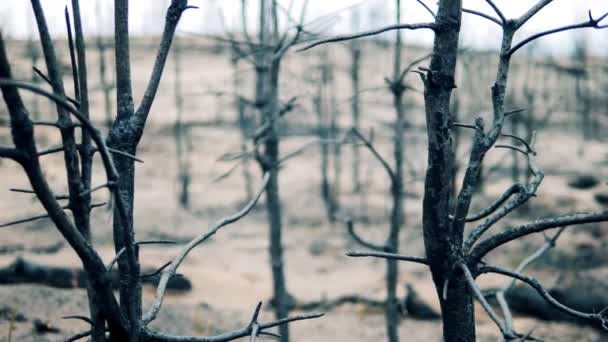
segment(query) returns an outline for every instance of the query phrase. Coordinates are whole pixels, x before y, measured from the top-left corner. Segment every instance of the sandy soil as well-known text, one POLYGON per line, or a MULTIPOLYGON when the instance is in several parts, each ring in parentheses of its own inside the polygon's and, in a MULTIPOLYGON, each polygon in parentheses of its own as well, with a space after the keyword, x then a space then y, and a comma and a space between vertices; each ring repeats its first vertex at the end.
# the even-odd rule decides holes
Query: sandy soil
MULTIPOLYGON (((246 198, 240 170, 221 182, 211 181, 233 166, 216 160, 224 153, 239 151, 238 132, 232 127, 193 127, 191 210, 182 210, 177 203, 178 188, 174 141, 167 125, 174 116, 171 91, 173 76, 168 72, 137 155, 146 162, 137 166, 136 203, 135 218, 137 239, 168 238, 184 241, 206 231, 210 223, 238 209, 246 198)), ((256 303, 271 297, 271 278, 268 260, 266 218, 263 204, 242 220, 222 230, 215 238, 195 249, 179 270, 193 282, 193 290, 184 294, 170 294, 155 327, 165 332, 201 335, 224 331, 246 323, 256 303)), ((281 176, 281 195, 284 203, 285 249, 288 290, 301 302, 350 294, 357 294, 381 299, 383 294, 384 263, 380 260, 354 259, 345 256, 345 252, 357 248, 347 235, 343 226, 328 224, 319 194, 318 148, 312 148, 286 165, 281 176)), ((566 185, 571 176, 592 172, 602 180, 608 177, 608 150, 603 142, 587 142, 584 155, 577 155, 580 144, 577 132, 549 128, 540 133, 538 146, 539 162, 548 174, 528 212, 513 214, 493 229, 498 230, 511 224, 555 213, 598 209, 592 195, 608 191, 605 181, 591 190, 573 190, 566 185)), ((34 285, 0 286, 0 305, 23 315, 27 321, 11 323, 9 316, 0 315, 0 341, 7 341, 9 325, 14 325, 13 341, 61 341, 66 336, 87 329, 81 322, 61 320, 62 315, 86 314, 87 301, 82 290, 60 290, 34 285), (32 321, 40 319, 60 328, 61 333, 40 335, 33 334, 32 321)), ((364 150, 362 160, 367 200, 351 192, 350 147, 344 147, 341 202, 345 209, 358 216, 367 216, 369 223, 357 225, 362 235, 374 241, 383 241, 388 227, 389 198, 388 183, 380 166, 364 150)), ((383 313, 357 305, 346 305, 329 312, 322 319, 292 324, 293 341, 380 341, 384 339, 383 313)), ((186 106, 189 120, 213 120, 221 115, 224 120, 233 120, 234 116, 229 100, 205 97, 201 92, 229 87, 231 73, 225 56, 193 53, 186 62, 198 71, 185 74, 186 89, 193 94, 186 106)), ((576 270, 602 277, 608 273, 607 224, 571 229, 561 238, 557 249, 529 272, 550 283, 560 274, 573 272, 563 262, 575 262, 583 249, 600 258, 590 267, 576 270)), ((33 261, 56 265, 80 265, 68 246, 53 254, 40 254, 32 251, 63 240, 48 220, 39 221, 3 229, 0 238, 0 265, 8 264, 18 255, 33 261)), ((422 177, 425 164, 423 132, 414 128, 408 131, 408 171, 412 174, 407 182, 406 223, 402 235, 402 252, 411 255, 423 255, 421 220, 422 177)), ((32 196, 8 192, 8 188, 28 188, 27 180, 13 162, 0 161, 0 215, 3 222, 42 212, 40 206, 32 196)), ((515 327, 523 332, 533 329, 535 336, 545 341, 605 341, 608 337, 593 329, 565 323, 547 323, 524 317, 515 317, 515 327)), ((474 201, 474 209, 480 209, 510 185, 508 177, 511 152, 495 149, 488 157, 489 166, 506 160, 506 166, 488 177, 484 192, 474 201)), ((400 268, 400 284, 410 283, 431 306, 439 308, 429 273, 421 266, 402 264, 400 268)), ((541 234, 506 246, 489 257, 494 262, 511 268, 543 242, 541 234)), ((375 128, 380 152, 390 156, 390 134, 382 124, 392 119, 390 107, 381 104, 377 108, 368 104, 364 127, 375 128)), ((441 341, 441 323, 403 319, 400 329, 403 341, 441 341)), ((93 217, 94 241, 105 261, 112 259, 111 214, 104 208, 98 208, 93 217)), ((146 246, 141 249, 142 265, 157 268, 175 255, 179 247, 146 246)), ((149 51, 140 49, 134 52, 135 90, 141 94, 151 61, 149 51)), ((65 175, 61 167, 61 156, 44 157, 45 170, 58 194, 65 191, 65 175)), ((477 307, 478 341, 495 341, 499 333, 482 309, 477 307)), ((287 137, 281 148, 285 154, 314 139, 309 135, 287 137)), ((315 117, 304 107, 294 115, 294 122, 315 125, 315 117)), ((309 85, 293 81, 287 86, 284 97, 309 91, 309 85)), ((45 147, 58 141, 51 129, 37 129, 45 147)), ((339 77, 339 95, 347 99, 350 89, 344 77, 339 77)), ((505 279, 486 277, 479 280, 484 287, 500 285, 505 279)), ((294 61, 287 63, 285 75, 302 71, 302 66, 294 61)), ((365 71, 369 79, 384 70, 375 64, 365 71)), ((98 91, 93 101, 94 111, 101 112, 101 97, 98 91)), ((421 121, 420 107, 411 111, 412 123, 421 121)), ((29 75, 21 57, 16 75, 29 75)), ((103 177, 98 166, 93 184, 103 184, 103 177)), ((145 287, 145 301, 152 299, 154 288, 145 287)), ((0 141, 7 142, 9 130, 2 128, 0 141)), ((94 195, 97 201, 108 200, 102 190, 94 195)), ((350 123, 346 113, 340 119, 345 127, 350 123)), ((272 312, 265 310, 262 318, 272 320, 272 312)), ((373 95, 368 101, 385 100, 381 95, 373 95)), ((259 171, 252 165, 254 177, 259 184, 259 171)), ((410 102, 419 102, 419 95, 414 95, 410 102)))

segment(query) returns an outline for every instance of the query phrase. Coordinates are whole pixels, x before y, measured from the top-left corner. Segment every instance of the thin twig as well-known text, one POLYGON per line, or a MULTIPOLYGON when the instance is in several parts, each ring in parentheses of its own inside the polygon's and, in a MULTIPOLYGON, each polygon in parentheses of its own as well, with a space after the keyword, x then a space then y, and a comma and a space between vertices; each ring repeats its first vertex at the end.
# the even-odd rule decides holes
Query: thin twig
MULTIPOLYGON (((154 340, 169 342, 182 342, 186 341, 191 342, 225 342, 235 340, 239 338, 250 336, 253 327, 249 324, 243 328, 230 332, 214 336, 197 338, 197 337, 174 336, 156 332, 146 329, 143 332, 146 336, 154 340)), ((274 321, 266 323, 258 323, 258 334, 262 334, 264 330, 292 322, 318 318, 323 316, 325 314, 313 313, 278 319, 274 321)))
POLYGON ((501 333, 505 339, 512 339, 516 337, 513 332, 508 330, 504 323, 500 319, 492 308, 487 301, 479 288, 475 282, 474 278, 471 273, 469 269, 466 265, 462 263, 458 265, 463 272, 470 289, 481 304, 484 309, 490 317, 498 327, 501 333))
POLYGON ((482 12, 470 9, 464 8, 461 10, 465 13, 467 13, 475 15, 488 20, 500 26, 503 26, 503 24, 500 20, 493 17, 489 15, 482 12))
POLYGON ((352 257, 374 257, 386 259, 391 259, 411 262, 426 265, 428 266, 428 261, 424 258, 408 256, 394 253, 376 252, 360 252, 355 251, 351 252, 347 252, 346 255, 352 257))
POLYGON ((386 160, 376 149, 371 142, 371 141, 366 138, 362 135, 360 131, 355 128, 352 128, 351 131, 354 135, 364 143, 365 147, 367 147, 377 160, 381 163, 385 170, 388 174, 391 180, 395 180, 395 175, 392 168, 386 160))
POLYGON ((343 35, 317 41, 310 44, 296 51, 298 52, 305 51, 315 47, 321 45, 329 43, 340 42, 355 39, 377 35, 388 31, 405 29, 412 30, 425 29, 436 30, 436 23, 419 23, 417 24, 399 24, 387 26, 382 28, 350 35, 343 35))
POLYGON ((367 241, 359 236, 354 229, 354 224, 352 219, 348 218, 345 223, 346 223, 348 233, 353 239, 356 242, 362 246, 369 249, 377 251, 382 251, 386 250, 386 246, 372 243, 367 241))
POLYGON ((433 18, 436 18, 436 14, 433 11, 424 1, 420 0, 416 0, 419 4, 423 6, 426 11, 430 13, 433 18))
POLYGON ((597 321, 604 326, 608 321, 607 310, 605 309, 597 313, 588 313, 579 311, 562 304, 553 297, 542 285, 539 281, 534 278, 509 270, 495 266, 485 265, 479 268, 479 274, 488 273, 492 273, 501 274, 525 282, 538 292, 548 303, 561 310, 573 316, 589 320, 597 321))
POLYGON ((501 11, 492 0, 486 0, 486 2, 490 5, 501 20, 503 24, 506 23, 507 20, 504 15, 501 11))
POLYGON ((577 24, 569 25, 537 33, 523 40, 508 50, 507 55, 510 56, 514 54, 518 50, 527 44, 541 37, 561 32, 573 30, 578 29, 589 28, 602 29, 608 26, 600 26, 599 23, 608 16, 608 12, 607 12, 598 19, 595 19, 590 15, 588 20, 585 22, 577 24))
MULTIPOLYGON (((150 244, 174 244, 178 243, 176 241, 168 240, 145 240, 141 241, 135 242, 135 246, 150 244)), ((114 257, 108 264, 106 268, 107 268, 108 272, 111 272, 114 265, 118 260, 125 252, 125 248, 123 247, 114 257)))
MULTIPOLYGON (((35 195, 36 193, 34 190, 28 189, 11 188, 8 190, 12 192, 23 193, 31 194, 35 195)), ((55 199, 60 200, 64 200, 69 199, 69 196, 67 195, 55 195, 55 199)))

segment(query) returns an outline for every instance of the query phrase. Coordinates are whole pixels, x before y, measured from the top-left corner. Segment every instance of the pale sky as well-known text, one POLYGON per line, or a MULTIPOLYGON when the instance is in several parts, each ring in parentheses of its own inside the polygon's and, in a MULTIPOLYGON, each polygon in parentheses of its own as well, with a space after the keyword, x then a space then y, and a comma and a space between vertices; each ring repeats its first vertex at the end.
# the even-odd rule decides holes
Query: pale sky
MULTIPOLYGON (((313 31, 321 30, 328 34, 349 32, 353 31, 351 17, 354 10, 359 9, 361 21, 361 31, 394 23, 394 0, 310 0, 305 21, 313 31)), ((227 29, 240 30, 239 17, 241 0, 190 0, 190 4, 201 8, 185 12, 178 30, 182 34, 190 32, 200 32, 220 34, 227 29)), ((585 19, 587 10, 591 10, 596 17, 608 11, 608 0, 555 0, 525 26, 525 30, 519 33, 519 38, 538 31, 578 22, 585 19)), ((2 0, 0 4, 0 27, 8 36, 24 38, 35 33, 29 0, 2 0)), ((136 35, 147 34, 157 34, 162 30, 164 9, 169 0, 131 0, 131 32, 136 35)), ((602 31, 588 29, 573 33, 562 33, 549 38, 542 38, 538 47, 539 51, 557 53, 568 53, 572 47, 575 34, 583 35, 588 41, 591 49, 596 53, 606 54, 608 50, 608 28, 602 31)), ((465 15, 462 38, 464 45, 488 48, 497 48, 500 41, 500 33, 498 26, 478 17, 465 15)), ((85 22, 85 33, 111 33, 113 29, 112 0, 82 0, 81 5, 85 22)), ((59 36, 65 35, 65 26, 63 22, 63 8, 70 0, 41 0, 45 8, 52 34, 59 36)), ((430 21, 432 17, 414 0, 402 0, 403 23, 430 21)), ((517 17, 538 1, 536 0, 494 0, 507 17, 517 17)), ((432 32, 405 32, 406 41, 429 44, 432 40, 432 32)), ((494 15, 493 11, 484 0, 463 0, 465 7, 482 11, 494 15)), ((249 30, 255 30, 255 13, 257 9, 256 1, 249 1, 249 30)), ((303 0, 293 0, 293 17, 298 18, 303 0)), ((291 0, 279 0, 283 7, 288 7, 291 0)), ((430 7, 435 8, 436 0, 425 0, 430 7)))

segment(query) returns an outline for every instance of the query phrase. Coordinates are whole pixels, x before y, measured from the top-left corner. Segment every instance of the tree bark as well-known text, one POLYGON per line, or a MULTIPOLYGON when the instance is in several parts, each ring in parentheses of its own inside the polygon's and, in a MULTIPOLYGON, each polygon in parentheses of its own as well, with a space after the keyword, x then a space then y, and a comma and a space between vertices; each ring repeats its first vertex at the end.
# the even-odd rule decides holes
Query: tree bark
MULTIPOLYGON (((255 103, 261 114, 261 123, 265 128, 265 133, 263 137, 263 151, 257 154, 258 161, 263 172, 269 172, 269 182, 265 190, 267 214, 269 226, 269 249, 273 282, 273 301, 276 319, 288 317, 290 307, 285 278, 282 241, 282 209, 279 188, 279 152, 280 144, 278 131, 279 109, 279 79, 281 63, 281 58, 274 55, 274 49, 265 48, 260 50, 255 56, 256 63, 255 67, 256 75, 255 103)), ((259 43, 265 46, 271 46, 273 42, 278 42, 278 26, 276 8, 277 4, 273 1, 260 0, 260 20, 259 43)), ((280 342, 289 342, 289 329, 287 324, 279 325, 280 342)))
POLYGON ((461 21, 462 2, 458 0, 441 0, 437 12, 434 44, 430 67, 425 78, 425 89, 424 94, 428 141, 428 156, 423 205, 423 225, 425 249, 442 310, 444 339, 448 342, 468 342, 475 341, 475 327, 472 295, 468 288, 463 273, 453 272, 463 253, 461 248, 463 238, 462 233, 452 227, 450 217, 450 199, 452 186, 453 152, 450 124, 452 120, 450 112, 450 100, 452 91, 455 86, 455 71, 461 21), (442 295, 444 283, 449 279, 449 284, 446 299, 442 295))

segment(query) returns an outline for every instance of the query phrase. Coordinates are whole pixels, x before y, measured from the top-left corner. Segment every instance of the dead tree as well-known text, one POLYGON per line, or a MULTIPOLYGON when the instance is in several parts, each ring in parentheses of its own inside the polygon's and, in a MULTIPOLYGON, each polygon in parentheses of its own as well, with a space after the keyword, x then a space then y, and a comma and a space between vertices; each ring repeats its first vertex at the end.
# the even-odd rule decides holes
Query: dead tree
MULTIPOLYGON (((363 246, 377 251, 389 253, 397 253, 399 249, 399 236, 401 228, 405 222, 403 207, 404 197, 404 152, 405 148, 404 135, 406 124, 406 114, 404 104, 404 95, 409 86, 405 83, 405 76, 409 74, 412 68, 429 57, 428 55, 416 60, 405 68, 402 68, 402 55, 403 47, 401 33, 397 30, 394 48, 393 73, 391 77, 385 79, 393 99, 393 105, 396 115, 393 136, 393 153, 394 165, 390 165, 374 148, 371 142, 364 138, 356 129, 352 130, 357 136, 382 164, 390 181, 390 192, 392 199, 389 233, 385 242, 380 245, 367 242, 356 234, 353 228, 352 222, 349 222, 348 230, 352 237, 363 246)), ((399 302, 397 295, 398 260, 386 259, 386 291, 385 314, 388 342, 399 342, 398 328, 399 320, 399 302)), ((401 21, 401 0, 396 0, 396 20, 398 26, 401 21)))
POLYGON ((187 209, 190 207, 190 195, 189 188, 191 181, 190 153, 192 149, 192 145, 190 132, 190 128, 185 126, 183 122, 184 102, 182 91, 182 49, 179 41, 176 37, 172 53, 174 68, 174 90, 176 117, 174 128, 174 135, 176 146, 176 157, 178 174, 177 179, 179 185, 178 196, 178 202, 182 208, 187 209))
MULTIPOLYGON (((331 139, 338 139, 340 132, 340 107, 338 103, 337 91, 336 90, 337 85, 333 62, 328 58, 326 62, 330 81, 329 85, 328 100, 330 118, 329 127, 330 135, 331 139)), ((342 144, 337 143, 332 145, 332 165, 333 167, 332 188, 333 208, 334 214, 340 210, 340 198, 342 186, 341 178, 342 176, 342 144)))
MULTIPOLYGON (((352 89, 351 108, 352 114, 352 126, 357 130, 361 130, 361 101, 360 97, 361 87, 361 66, 362 48, 359 40, 352 40, 350 43, 351 64, 350 73, 352 89)), ((359 144, 352 144, 352 168, 353 190, 354 193, 360 193, 361 189, 361 172, 359 144)), ((352 13, 352 29, 357 32, 360 28, 360 12, 359 8, 355 8, 352 13)))
MULTIPOLYGON (((152 75, 141 103, 136 111, 132 97, 129 55, 128 0, 115 0, 115 33, 117 96, 118 114, 106 141, 89 120, 88 92, 85 45, 78 0, 71 1, 74 22, 75 44, 69 39, 75 87, 73 97, 66 94, 53 44, 40 1, 32 0, 33 7, 47 69, 45 77, 53 90, 48 91, 33 84, 14 80, 2 37, 0 35, 0 88, 10 117, 13 146, 0 146, 0 158, 11 159, 19 164, 27 176, 35 194, 49 217, 82 262, 86 277, 91 317, 83 319, 91 324, 91 330, 78 335, 80 339, 90 335, 92 341, 184 341, 228 341, 247 336, 255 340, 257 335, 272 327, 296 320, 318 317, 318 315, 305 315, 264 323, 258 322, 259 304, 250 323, 240 329, 213 337, 192 337, 174 336, 156 332, 146 326, 158 316, 168 283, 190 251, 216 233, 223 227, 239 220, 251 210, 269 183, 271 176, 265 175, 260 189, 249 203, 238 213, 222 219, 184 246, 176 257, 156 271, 160 276, 155 298, 151 307, 143 315, 141 303, 141 275, 137 251, 142 241, 135 241, 133 223, 134 167, 136 149, 157 90, 175 30, 182 13, 190 7, 187 0, 173 0, 167 11, 165 27, 152 75), (91 193, 107 187, 114 203, 114 240, 116 255, 108 265, 104 263, 91 241, 90 230, 91 193), (53 152, 63 152, 67 174, 68 195, 56 195, 50 186, 40 163, 40 157, 53 152), (58 120, 54 123, 32 121, 18 89, 28 90, 51 100, 57 105, 58 120), (62 147, 39 152, 34 134, 35 127, 40 124, 55 127, 61 131, 62 147), (107 182, 100 186, 91 187, 92 159, 95 152, 100 154, 107 182), (109 273, 117 264, 120 282, 119 299, 114 294, 109 273), (81 130, 81 141, 77 143, 74 132, 77 128, 81 130), (60 199, 68 199, 68 205, 60 205, 60 199), (65 213, 71 210, 73 219, 65 213)), ((20 219, 5 226, 28 221, 20 219)))
MULTIPOLYGON (((254 97, 253 104, 259 114, 259 125, 253 134, 254 157, 263 173, 268 175, 269 179, 265 190, 266 198, 266 208, 269 226, 269 247, 270 261, 273 278, 273 295, 272 302, 277 319, 283 319, 287 316, 292 305, 293 299, 287 290, 284 269, 284 264, 282 234, 282 207, 279 189, 279 176, 280 164, 291 156, 299 153, 299 151, 284 157, 279 154, 280 145, 279 126, 281 118, 293 109, 295 98, 284 104, 280 101, 279 84, 282 59, 292 46, 299 42, 302 37, 303 27, 303 22, 308 1, 304 1, 299 22, 295 22, 295 33, 291 36, 291 30, 287 29, 282 34, 279 21, 277 1, 261 0, 259 6, 258 36, 256 40, 250 35, 247 28, 246 13, 246 2, 243 0, 241 9, 244 41, 241 45, 233 35, 229 37, 233 47, 240 58, 248 60, 253 65, 255 72, 254 97)), ((279 325, 280 338, 282 342, 289 342, 289 330, 287 324, 279 325)))
POLYGON ((591 28, 599 29, 608 27, 602 23, 608 13, 596 18, 590 13, 588 19, 578 24, 564 26, 534 34, 516 43, 513 42, 515 33, 553 0, 540 0, 519 18, 507 19, 493 0, 485 0, 498 17, 461 7, 461 0, 439 0, 437 12, 430 11, 435 20, 431 22, 411 24, 398 24, 366 32, 326 39, 310 44, 307 49, 325 43, 361 38, 394 29, 431 30, 435 35, 430 66, 419 70, 423 82, 428 141, 428 161, 424 192, 422 221, 426 258, 421 258, 381 252, 350 254, 354 256, 373 256, 419 263, 429 267, 440 303, 442 314, 444 340, 449 341, 476 341, 473 298, 480 301, 487 313, 497 325, 503 338, 507 340, 530 338, 517 332, 500 318, 488 304, 474 279, 483 273, 496 273, 520 280, 531 286, 553 305, 569 314, 592 321, 608 329, 608 308, 598 312, 580 312, 563 305, 550 295, 538 281, 522 274, 486 264, 483 260, 486 255, 503 245, 528 235, 556 228, 593 222, 608 221, 608 210, 547 217, 506 229, 480 241, 492 226, 534 196, 545 174, 536 164, 535 138, 528 142, 519 137, 504 135, 502 131, 506 120, 514 113, 505 108, 505 96, 511 59, 516 52, 529 43, 544 36, 574 29, 591 28), (482 118, 477 118, 474 124, 454 123, 450 113, 450 98, 456 84, 455 73, 462 13, 479 16, 499 26, 503 33, 496 76, 492 89, 493 121, 487 129, 482 118), (479 174, 485 156, 501 137, 521 141, 525 148, 519 149, 529 160, 532 177, 528 184, 514 184, 494 203, 479 213, 469 213, 472 200, 478 185, 479 174), (450 210, 453 155, 451 129, 472 129, 474 134, 469 160, 454 209, 450 210), (466 223, 485 220, 475 227, 465 236, 466 223))
MULTIPOLYGON (((332 123, 335 124, 333 109, 330 106, 331 97, 330 90, 333 76, 330 65, 327 61, 329 57, 327 49, 322 49, 319 54, 318 73, 318 78, 313 81, 316 85, 315 93, 312 98, 313 102, 313 107, 317 117, 317 134, 321 140, 327 140, 335 133, 333 129, 332 123)), ((338 207, 334 186, 330 180, 330 146, 327 144, 320 144, 320 174, 321 178, 320 185, 320 190, 321 198, 325 207, 327 219, 332 223, 335 221, 338 207)))

